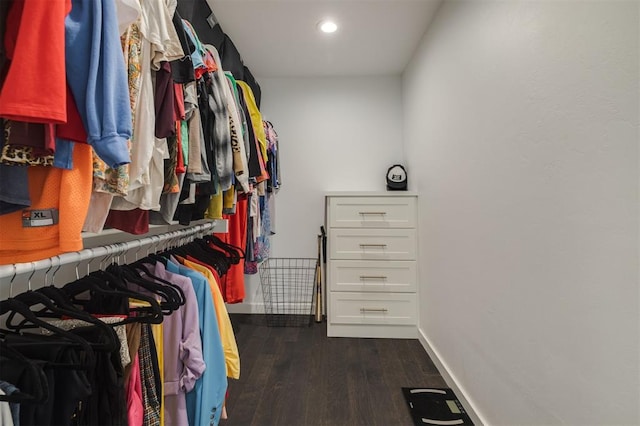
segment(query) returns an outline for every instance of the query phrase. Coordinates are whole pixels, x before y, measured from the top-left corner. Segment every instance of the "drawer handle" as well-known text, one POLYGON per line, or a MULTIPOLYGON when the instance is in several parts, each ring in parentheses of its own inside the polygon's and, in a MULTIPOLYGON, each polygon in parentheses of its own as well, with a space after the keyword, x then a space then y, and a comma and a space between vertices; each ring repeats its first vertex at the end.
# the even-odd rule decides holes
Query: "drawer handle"
POLYGON ((388 278, 385 276, 360 276, 360 279, 363 280, 385 280, 388 278))
POLYGON ((359 244, 360 248, 375 247, 386 248, 387 246, 387 244, 359 244))
POLYGON ((358 213, 361 215, 385 215, 388 213, 384 212, 379 212, 373 211, 375 212, 369 212, 365 211, 365 212, 362 211, 358 213))
POLYGON ((381 312, 385 313, 388 312, 388 309, 384 308, 361 308, 360 311, 361 313, 372 312, 381 312))

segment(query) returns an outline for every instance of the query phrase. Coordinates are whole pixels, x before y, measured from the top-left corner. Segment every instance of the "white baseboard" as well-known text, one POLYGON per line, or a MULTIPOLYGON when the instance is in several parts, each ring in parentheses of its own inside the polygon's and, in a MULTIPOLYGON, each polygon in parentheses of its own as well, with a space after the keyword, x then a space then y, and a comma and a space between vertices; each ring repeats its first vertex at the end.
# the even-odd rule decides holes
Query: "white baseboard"
POLYGON ((239 303, 237 304, 226 304, 227 310, 230 314, 264 314, 264 305, 261 303, 239 303))
POLYGON ((456 378, 426 335, 420 327, 418 330, 419 340, 423 347, 434 363, 449 387, 452 388, 458 398, 464 407, 467 413, 476 426, 489 426, 489 424, 479 413, 479 411, 467 396, 465 391, 459 384, 456 378))
MULTIPOLYGON (((228 313, 237 314, 265 314, 265 305, 261 302, 256 303, 252 302, 247 303, 227 304, 226 305, 228 313)), ((313 312, 309 304, 298 304, 289 303, 285 304, 281 304, 270 309, 269 313, 278 314, 297 314, 304 315, 308 314, 312 316, 313 312)))

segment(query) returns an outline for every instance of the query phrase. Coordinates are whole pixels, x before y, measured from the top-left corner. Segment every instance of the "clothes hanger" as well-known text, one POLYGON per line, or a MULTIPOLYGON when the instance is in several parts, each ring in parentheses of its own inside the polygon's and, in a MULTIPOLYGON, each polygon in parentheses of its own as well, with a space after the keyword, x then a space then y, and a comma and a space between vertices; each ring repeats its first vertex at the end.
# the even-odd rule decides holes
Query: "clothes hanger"
MULTIPOLYGON (((132 267, 128 265, 121 265, 114 264, 106 268, 108 272, 120 278, 125 282, 127 287, 131 290, 133 285, 138 286, 152 294, 161 297, 160 305, 163 314, 168 315, 179 308, 184 300, 177 291, 173 287, 148 279, 137 271, 132 267)), ((136 290, 134 286, 133 290, 136 290)))
POLYGON ((222 250, 228 253, 233 256, 238 256, 240 259, 245 258, 245 251, 241 248, 232 244, 224 242, 219 238, 213 234, 210 234, 205 236, 199 240, 203 240, 207 243, 218 247, 222 250))
MULTIPOLYGON (((30 308, 37 305, 45 306, 37 311, 32 311, 37 318, 53 318, 57 319, 67 317, 82 320, 96 326, 104 333, 107 338, 107 342, 106 347, 100 345, 101 350, 112 351, 118 349, 119 341, 113 329, 105 323, 94 317, 88 313, 77 308, 61 290, 52 286, 46 286, 36 290, 31 290, 31 279, 35 271, 35 264, 33 270, 28 280, 28 290, 14 297, 14 299, 18 300, 30 308)), ((5 324, 8 329, 18 332, 23 330, 37 327, 23 318, 18 324, 12 324, 18 312, 12 311, 6 319, 5 324)), ((52 264, 45 274, 45 284, 48 271, 51 269, 52 264)))
MULTIPOLYGON (((156 236, 154 234, 151 238, 151 243, 147 247, 146 256, 143 258, 136 261, 136 263, 148 263, 161 262, 165 267, 167 264, 167 259, 157 253, 158 249, 156 242, 153 241, 156 236), (154 247, 154 249, 150 250, 151 247, 154 247)), ((158 239, 158 244, 160 243, 160 239, 158 239)))
POLYGON ((198 247, 207 252, 219 257, 224 257, 232 264, 237 264, 244 256, 244 251, 238 247, 225 243, 218 238, 212 235, 206 235, 201 238, 197 238, 188 246, 191 248, 198 247))
MULTIPOLYGON (((163 285, 168 286, 176 291, 177 295, 177 300, 178 306, 183 306, 186 302, 185 296, 183 291, 180 287, 175 284, 163 279, 158 277, 150 272, 149 267, 148 269, 147 264, 151 263, 155 263, 155 261, 148 259, 143 259, 130 265, 134 270, 142 271, 148 277, 163 285)), ((164 257, 165 263, 167 258, 164 257)), ((164 265, 166 266, 166 262, 164 265)))
MULTIPOLYGON (((133 267, 127 264, 125 255, 123 264, 115 263, 107 267, 106 271, 116 277, 121 278, 124 287, 131 290, 127 282, 137 285, 143 288, 147 291, 163 299, 160 304, 163 314, 168 315, 177 309, 185 303, 184 295, 182 291, 175 286, 162 280, 165 284, 147 279, 143 276, 133 267)), ((127 252, 125 247, 123 253, 127 252)), ((156 277, 151 277, 154 278, 160 279, 156 277)))
POLYGON ((235 264, 239 264, 240 258, 237 254, 233 255, 226 252, 222 251, 215 247, 212 247, 203 240, 198 240, 193 242, 189 248, 195 252, 194 257, 208 264, 215 267, 218 272, 221 276, 227 273, 227 271, 235 264), (202 258, 202 255, 198 257, 197 253, 208 253, 211 259, 210 263, 205 261, 206 258, 202 258))
MULTIPOLYGON (((124 268, 132 271, 138 278, 148 282, 150 287, 156 287, 166 293, 171 299, 174 306, 171 306, 172 312, 186 303, 184 293, 180 287, 166 280, 160 278, 151 273, 149 269, 145 264, 155 264, 156 261, 161 261, 166 267, 166 259, 156 260, 155 256, 150 257, 148 253, 145 258, 138 260, 131 264, 124 265, 124 268), (145 275, 141 275, 142 271, 145 275)), ((160 244, 160 238, 158 242, 160 244)))
MULTIPOLYGON (((29 307, 19 300, 14 298, 10 298, 0 302, 0 316, 17 312, 28 321, 34 324, 50 331, 57 336, 61 337, 70 342, 79 345, 86 355, 87 359, 87 364, 91 366, 95 365, 95 355, 93 349, 88 341, 68 331, 55 326, 37 317, 29 308, 29 307)), ((19 335, 22 333, 16 333, 10 330, 0 328, 0 332, 6 335, 19 335)))
POLYGON ((89 312, 95 314, 109 314, 113 315, 126 314, 129 316, 119 322, 111 325, 120 325, 135 322, 159 324, 163 319, 162 310, 159 303, 154 297, 131 290, 117 277, 106 271, 97 270, 84 277, 65 285, 61 288, 69 297, 74 304, 82 306, 86 309, 90 306, 89 312), (102 309, 94 309, 96 304, 92 304, 90 300, 84 299, 78 296, 88 293, 92 297, 102 297, 112 305, 121 307, 127 312, 106 312, 102 309), (129 308, 129 299, 135 299, 148 303, 146 307, 129 308), (129 314, 133 312, 134 316, 129 314))
POLYGON ((213 235, 209 235, 195 241, 195 242, 209 250, 223 253, 228 261, 224 266, 220 268, 220 274, 224 276, 232 265, 239 264, 240 260, 245 258, 245 252, 240 248, 222 241, 217 237, 213 235))
MULTIPOLYGON (((54 288, 50 288, 42 292, 29 290, 14 297, 14 299, 18 300, 24 304, 31 310, 31 307, 38 305, 45 306, 39 310, 32 311, 37 318, 44 318, 61 319, 66 317, 81 320, 87 322, 92 327, 96 327, 105 338, 104 342, 97 344, 92 344, 93 349, 99 351, 112 352, 119 349, 119 340, 115 331, 110 325, 94 317, 85 311, 80 310, 74 305, 63 300, 54 288), (62 306, 56 304, 47 294, 51 294, 58 300, 62 301, 62 306)), ((14 324, 14 320, 18 312, 12 310, 6 320, 5 324, 8 329, 16 332, 20 332, 24 330, 37 328, 37 325, 31 324, 28 320, 23 318, 19 323, 14 324)))
POLYGON ((228 260, 226 254, 219 251, 213 250, 209 247, 201 244, 196 241, 193 241, 186 245, 169 250, 167 253, 184 257, 189 255, 204 262, 212 265, 222 259, 223 261, 228 260))

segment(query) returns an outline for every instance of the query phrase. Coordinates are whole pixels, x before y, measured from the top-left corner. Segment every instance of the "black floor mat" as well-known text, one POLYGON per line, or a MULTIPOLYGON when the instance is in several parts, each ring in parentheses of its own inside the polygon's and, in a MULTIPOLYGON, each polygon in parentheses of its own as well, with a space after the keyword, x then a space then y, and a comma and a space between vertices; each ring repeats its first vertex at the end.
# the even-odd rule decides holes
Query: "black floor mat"
POLYGON ((474 424, 455 395, 452 389, 448 388, 409 388, 403 387, 402 390, 413 419, 416 426, 439 425, 450 425, 473 426, 474 424))

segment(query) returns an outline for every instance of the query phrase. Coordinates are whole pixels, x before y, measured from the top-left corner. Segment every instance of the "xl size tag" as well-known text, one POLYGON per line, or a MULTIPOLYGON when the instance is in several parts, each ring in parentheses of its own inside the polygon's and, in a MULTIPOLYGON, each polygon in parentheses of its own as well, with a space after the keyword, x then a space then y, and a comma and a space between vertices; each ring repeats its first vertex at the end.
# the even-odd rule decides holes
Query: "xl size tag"
POLYGON ((31 227, 37 227, 50 226, 58 224, 59 220, 59 214, 58 209, 46 209, 42 210, 24 210, 22 214, 22 224, 24 228, 31 227))

